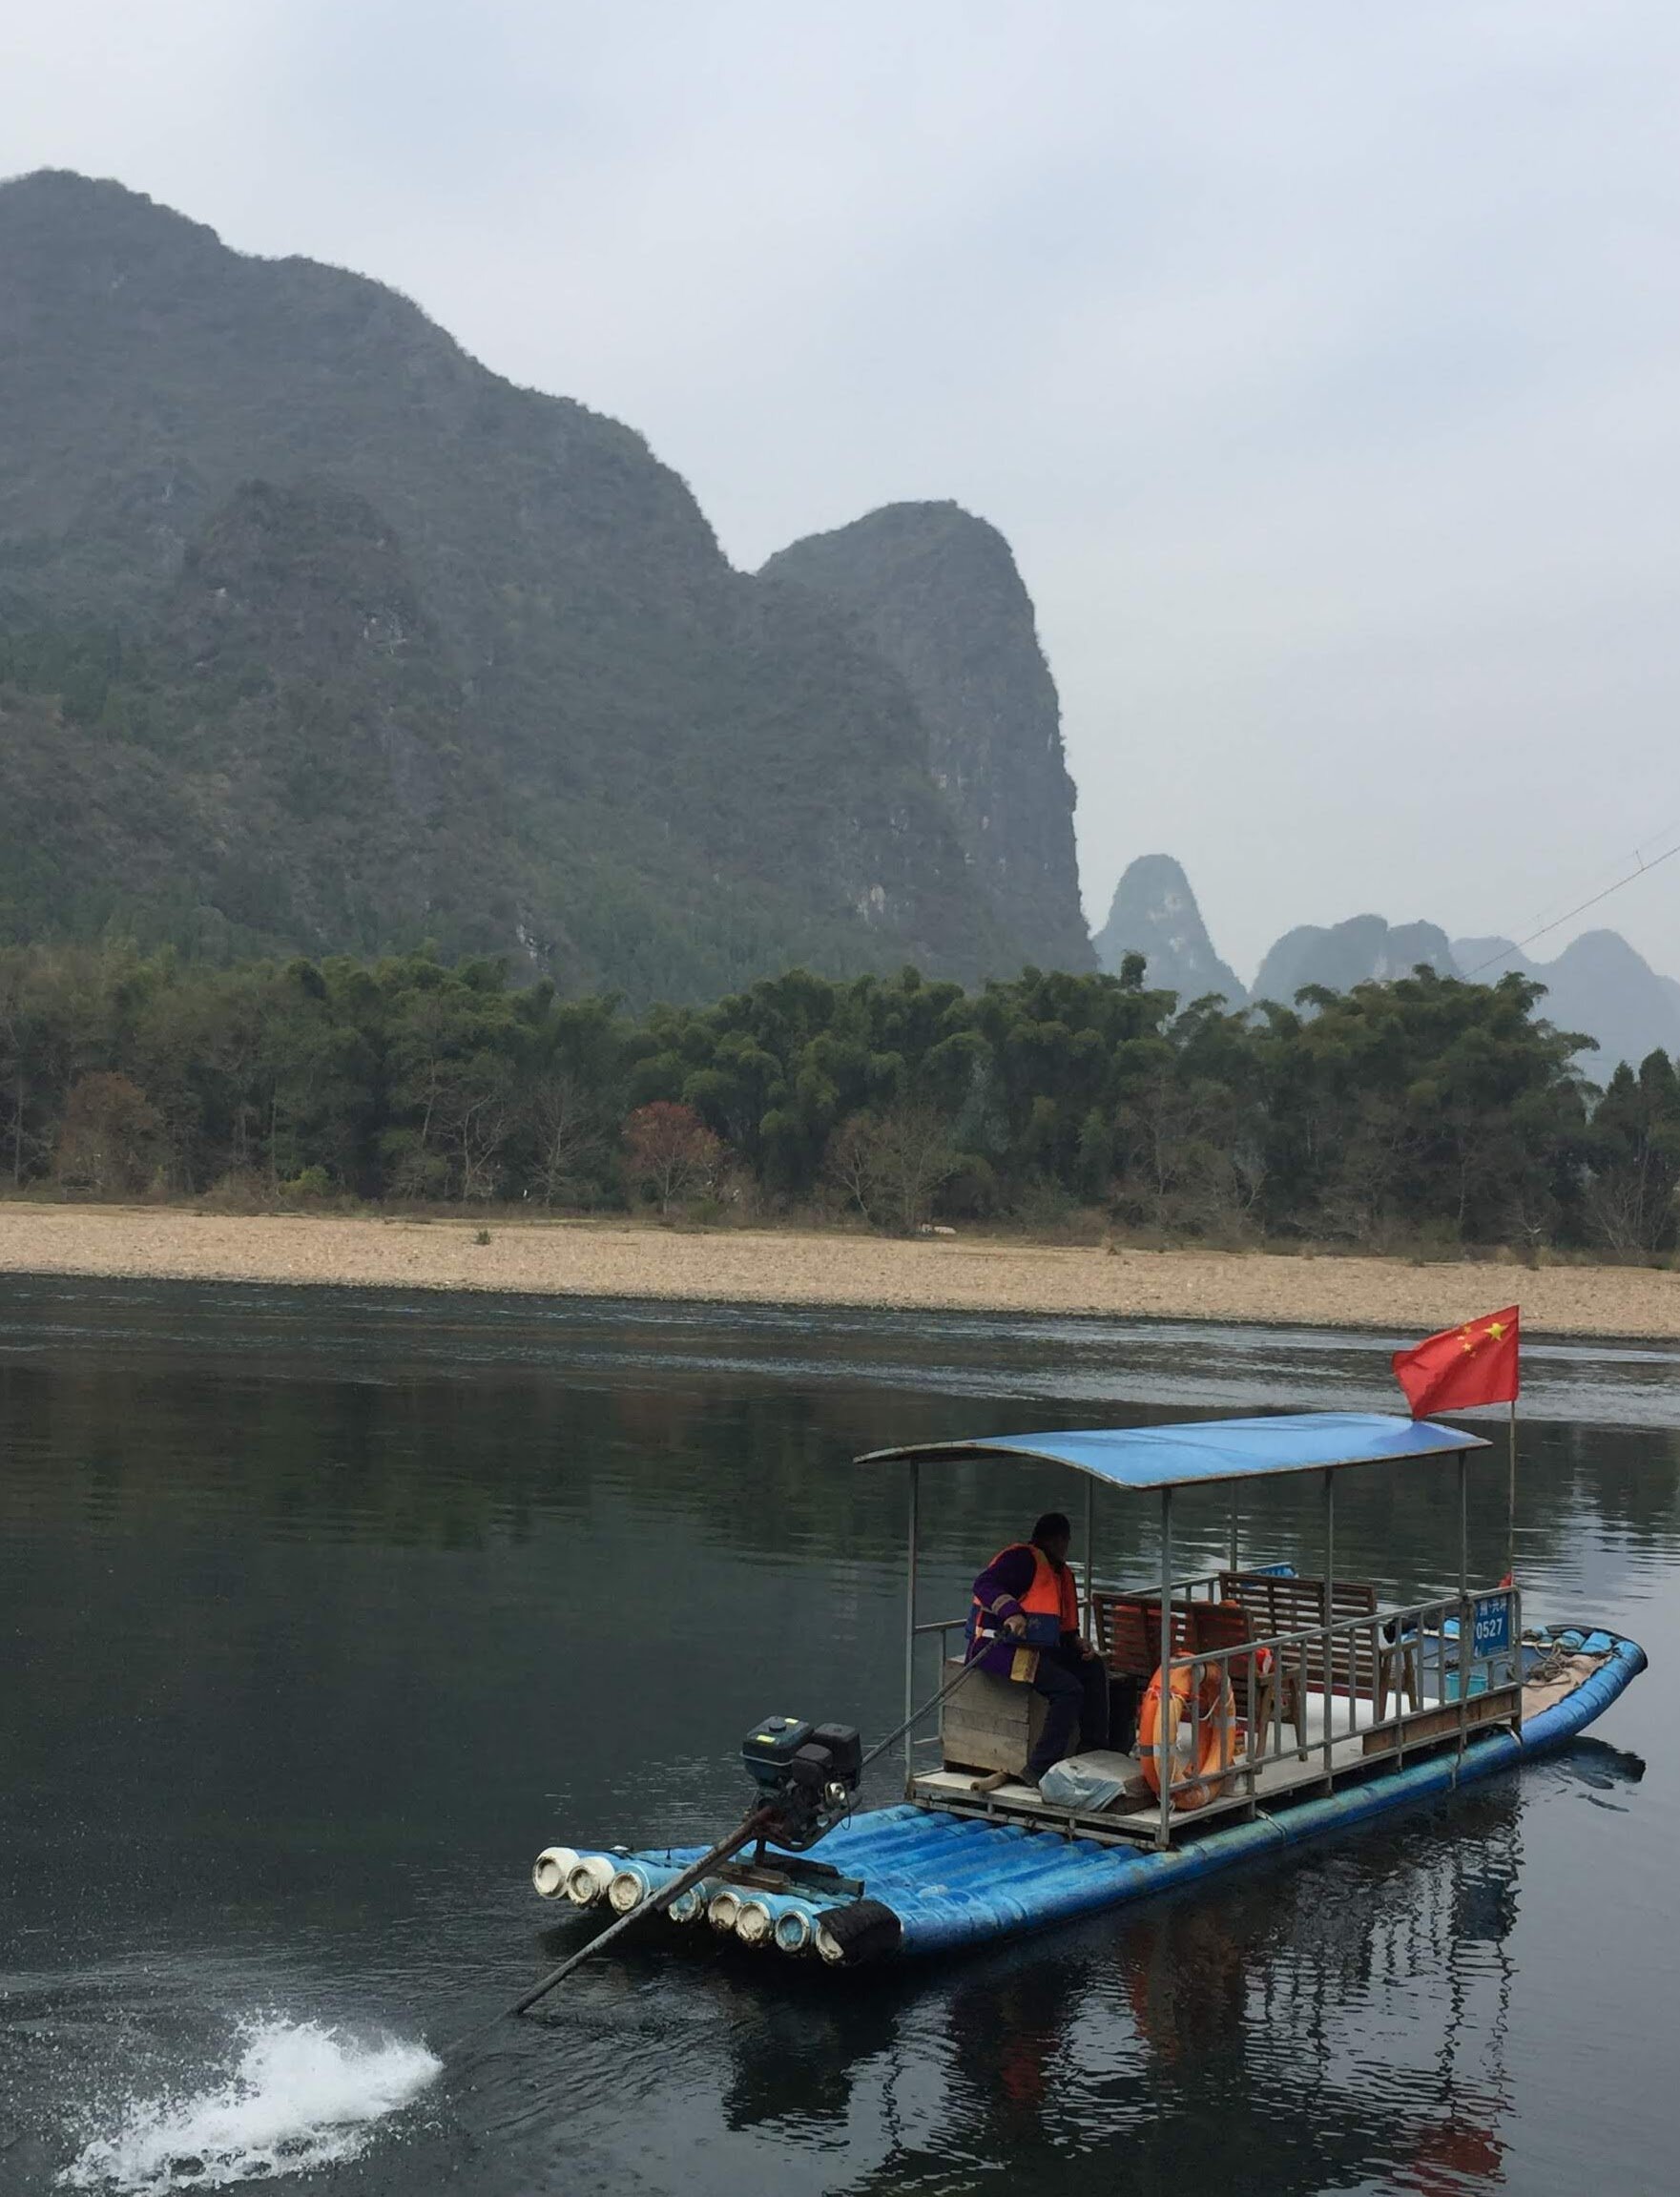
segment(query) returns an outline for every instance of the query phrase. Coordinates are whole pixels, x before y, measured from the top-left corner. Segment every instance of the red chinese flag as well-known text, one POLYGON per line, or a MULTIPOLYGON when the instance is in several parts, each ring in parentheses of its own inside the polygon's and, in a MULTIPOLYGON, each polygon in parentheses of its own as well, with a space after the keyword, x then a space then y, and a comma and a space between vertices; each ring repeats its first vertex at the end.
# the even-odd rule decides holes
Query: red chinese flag
POLYGON ((1430 1337, 1413 1348, 1394 1355, 1392 1364, 1414 1418, 1514 1400, 1519 1393, 1519 1310, 1515 1306, 1430 1337))

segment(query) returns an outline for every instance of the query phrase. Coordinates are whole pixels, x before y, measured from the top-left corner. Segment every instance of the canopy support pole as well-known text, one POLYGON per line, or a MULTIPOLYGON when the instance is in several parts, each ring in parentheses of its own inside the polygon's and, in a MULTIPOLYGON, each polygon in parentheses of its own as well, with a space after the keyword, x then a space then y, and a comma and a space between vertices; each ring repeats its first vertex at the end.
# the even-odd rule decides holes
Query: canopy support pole
POLYGON ((1229 1559, 1229 1570, 1234 1573, 1239 1571, 1239 1503, 1238 1483, 1234 1483, 1231 1502, 1229 1559))
POLYGON ((1322 1658, 1322 1682, 1324 1687, 1323 1766, 1326 1785, 1334 1786, 1334 1676, 1335 1485, 1335 1469, 1327 1468, 1323 1479, 1323 1523, 1325 1557, 1323 1653, 1322 1658))
POLYGON ((1172 1632, 1172 1490, 1170 1484, 1162 1489, 1161 1515, 1161 1563, 1160 1659, 1157 1678, 1160 1689, 1156 1725, 1156 1757, 1159 1774, 1160 1817, 1155 1835, 1156 1847, 1165 1851, 1171 1842, 1170 1822, 1172 1780, 1177 1751, 1167 1743, 1171 1728, 1172 1632))
MULTIPOLYGON (((912 1717, 915 1707, 915 1651, 918 1594, 919 1483, 920 1465, 912 1461, 908 1476, 908 1547, 904 1658, 904 1709, 906 1717, 912 1717)), ((904 1739, 904 1764, 907 1786, 914 1773, 912 1732, 907 1728, 904 1739)))
MULTIPOLYGON (((1476 1625, 1469 1614, 1469 1460, 1461 1449, 1459 1456, 1459 1768, 1464 1759, 1464 1740, 1469 1732, 1469 1652, 1476 1640, 1476 1625)), ((1459 1776, 1459 1769, 1454 1769, 1454 1779, 1459 1776)))
POLYGON ((1094 1481, 1086 1475, 1085 1492, 1084 1622, 1082 1634, 1088 1643, 1094 1643, 1095 1633, 1092 1601, 1094 1579, 1094 1481))

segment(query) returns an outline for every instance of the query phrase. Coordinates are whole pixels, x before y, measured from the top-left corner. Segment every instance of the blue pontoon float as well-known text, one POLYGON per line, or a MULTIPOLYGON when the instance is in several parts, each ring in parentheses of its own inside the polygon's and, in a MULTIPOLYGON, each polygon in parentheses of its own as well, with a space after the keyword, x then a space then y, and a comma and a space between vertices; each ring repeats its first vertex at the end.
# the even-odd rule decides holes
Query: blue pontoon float
MULTIPOLYGON (((1598 1628, 1524 1633, 1517 1586, 1474 1584, 1468 1570, 1467 1475, 1483 1438, 1441 1424, 1373 1414, 1323 1413, 968 1440, 870 1453, 859 1466, 906 1468, 910 1524, 904 1661, 906 1718, 915 1710, 918 1644, 939 1640, 944 1676, 938 1766, 920 1768, 907 1732, 903 1801, 851 1814, 852 1780, 822 1788, 840 1821, 815 1820, 807 1851, 738 1853, 668 1901, 674 1922, 705 1922, 740 1944, 816 1953, 835 1967, 966 1946, 1080 1917, 1197 1878, 1491 1775, 1566 1741, 1590 1724, 1647 1665, 1637 1644, 1598 1628), (1065 1465, 1086 1480, 1082 1626, 1119 1687, 1146 1703, 1137 1757, 1079 1756, 1068 1791, 1023 1782, 1036 1695, 943 1652, 963 1618, 922 1619, 918 1596, 918 1536, 923 1474, 940 1464, 1028 1461, 1065 1465), (1375 1586, 1335 1572, 1335 1497, 1343 1470, 1456 1457, 1461 1537, 1456 1590, 1401 1606, 1380 1604, 1375 1586), (1323 1576, 1303 1579, 1287 1565, 1243 1565, 1237 1537, 1243 1483, 1304 1472, 1321 1477, 1323 1576), (1159 1503, 1160 1566, 1146 1586, 1098 1589, 1092 1546, 1096 1487, 1159 1503), (1216 1484, 1233 1490, 1229 1565, 1190 1578, 1174 1572, 1174 1495, 1216 1484)), ((706 1850, 550 1847, 532 1870, 538 1893, 626 1914, 659 1906, 706 1850)), ((812 1758, 832 1764, 857 1735, 778 1718, 748 1742, 748 1768, 760 1777, 774 1749, 816 1736, 812 1758)))

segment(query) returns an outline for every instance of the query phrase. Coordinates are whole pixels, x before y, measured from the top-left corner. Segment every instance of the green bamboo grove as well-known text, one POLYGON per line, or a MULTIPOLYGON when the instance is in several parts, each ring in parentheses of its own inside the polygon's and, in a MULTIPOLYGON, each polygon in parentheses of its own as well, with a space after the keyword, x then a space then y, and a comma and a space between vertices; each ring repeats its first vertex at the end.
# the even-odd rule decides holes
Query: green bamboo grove
POLYGON ((211 1195, 259 1202, 327 1196, 592 1209, 628 1203, 718 1216, 830 1210, 890 1230, 996 1219, 1043 1226, 1100 1213, 1114 1227, 1219 1243, 1304 1239, 1384 1248, 1415 1243, 1578 1247, 1658 1257, 1674 1250, 1680 1173, 1680 1078, 1662 1052, 1595 1086, 1577 1066, 1584 1040, 1544 1020, 1541 987, 1512 975, 1480 985, 1431 972, 1238 1011, 1149 988, 1137 956, 1116 976, 1027 971, 971 992, 906 970, 835 983, 798 968, 704 1007, 659 1005, 633 1014, 612 997, 569 998, 484 959, 292 960, 211 968, 119 945, 0 948, 0 1187, 96 1196, 211 1195))

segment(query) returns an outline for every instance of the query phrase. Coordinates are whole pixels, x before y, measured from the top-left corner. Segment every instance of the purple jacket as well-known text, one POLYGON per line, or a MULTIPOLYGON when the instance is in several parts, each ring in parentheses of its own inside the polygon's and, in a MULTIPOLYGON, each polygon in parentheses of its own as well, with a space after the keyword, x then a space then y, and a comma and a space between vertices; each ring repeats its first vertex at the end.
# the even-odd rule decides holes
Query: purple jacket
MULTIPOLYGON (((1006 1549, 974 1580, 973 1595, 998 1627, 1022 1610, 1022 1598, 1030 1590, 1036 1568, 1031 1549, 1024 1544, 1006 1549)), ((968 1648, 969 1660, 979 1660, 987 1671, 1007 1678, 1019 1642, 1009 1641, 979 1646, 971 1640, 968 1648)), ((1063 1633, 1064 1645, 1078 1640, 1077 1633, 1063 1633)))

